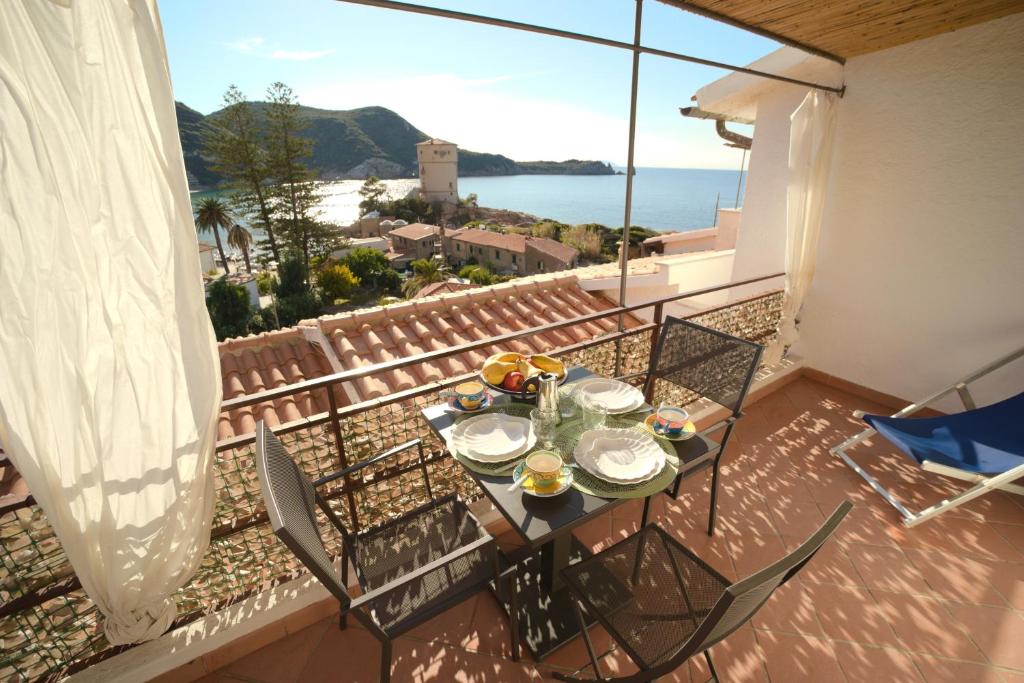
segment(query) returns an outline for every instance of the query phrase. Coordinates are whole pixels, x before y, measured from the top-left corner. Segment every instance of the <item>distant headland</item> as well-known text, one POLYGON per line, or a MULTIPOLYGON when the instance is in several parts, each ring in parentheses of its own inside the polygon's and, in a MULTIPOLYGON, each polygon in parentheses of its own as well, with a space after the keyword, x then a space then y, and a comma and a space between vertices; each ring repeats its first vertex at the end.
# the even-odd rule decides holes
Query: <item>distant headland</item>
MULTIPOLYGON (((366 107, 349 110, 328 110, 302 106, 299 111, 309 124, 302 134, 313 140, 312 155, 307 164, 324 180, 363 179, 372 176, 386 179, 413 178, 417 176, 415 144, 430 138, 396 113, 383 107, 366 107)), ((618 173, 610 164, 601 161, 572 159, 564 161, 515 161, 503 155, 459 150, 459 177, 523 175, 614 175, 618 173)), ((202 136, 205 129, 216 124, 221 111, 205 115, 177 101, 176 106, 179 130, 190 187, 194 189, 213 189, 224 179, 202 153, 202 136)), ((266 102, 249 102, 259 122, 265 118, 266 102)))

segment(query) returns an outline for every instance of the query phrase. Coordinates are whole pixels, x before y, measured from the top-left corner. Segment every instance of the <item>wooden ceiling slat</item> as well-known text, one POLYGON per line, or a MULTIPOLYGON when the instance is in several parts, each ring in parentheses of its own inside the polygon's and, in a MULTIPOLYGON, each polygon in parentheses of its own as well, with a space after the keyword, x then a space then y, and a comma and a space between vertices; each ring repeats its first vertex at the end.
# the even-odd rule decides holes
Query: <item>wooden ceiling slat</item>
POLYGON ((719 14, 746 25, 819 50, 846 58, 876 51, 1024 11, 1024 0, 893 0, 869 2, 862 0, 730 0, 660 0, 684 10, 689 6, 719 14))

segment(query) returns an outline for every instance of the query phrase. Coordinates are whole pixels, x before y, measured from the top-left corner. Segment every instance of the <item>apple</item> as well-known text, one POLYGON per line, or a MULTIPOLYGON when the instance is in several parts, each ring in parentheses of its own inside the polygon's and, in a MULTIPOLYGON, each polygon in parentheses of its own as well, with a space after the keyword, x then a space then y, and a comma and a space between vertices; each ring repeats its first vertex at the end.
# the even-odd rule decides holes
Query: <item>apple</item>
POLYGON ((502 387, 508 390, 518 392, 522 390, 525 380, 523 373, 516 371, 512 371, 507 374, 501 384, 502 387))

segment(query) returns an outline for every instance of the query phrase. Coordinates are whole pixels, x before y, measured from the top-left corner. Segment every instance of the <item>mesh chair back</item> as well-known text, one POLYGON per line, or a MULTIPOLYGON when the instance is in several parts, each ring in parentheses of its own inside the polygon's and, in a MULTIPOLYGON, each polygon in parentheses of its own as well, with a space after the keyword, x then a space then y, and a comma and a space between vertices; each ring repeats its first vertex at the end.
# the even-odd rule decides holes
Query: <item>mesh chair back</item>
POLYGON ((849 501, 844 501, 815 533, 796 549, 777 562, 730 586, 692 637, 686 648, 688 657, 709 648, 735 631, 753 616, 777 588, 789 580, 810 560, 833 533, 853 506, 849 501))
POLYGON ((669 315, 663 323, 648 381, 652 382, 658 378, 674 383, 715 402, 738 414, 758 366, 763 349, 761 345, 669 315))
POLYGON ((257 471, 269 518, 274 532, 319 581, 325 585, 345 607, 349 604, 350 598, 344 588, 322 541, 316 515, 316 494, 313 485, 292 459, 276 436, 261 422, 257 423, 256 458, 257 471))

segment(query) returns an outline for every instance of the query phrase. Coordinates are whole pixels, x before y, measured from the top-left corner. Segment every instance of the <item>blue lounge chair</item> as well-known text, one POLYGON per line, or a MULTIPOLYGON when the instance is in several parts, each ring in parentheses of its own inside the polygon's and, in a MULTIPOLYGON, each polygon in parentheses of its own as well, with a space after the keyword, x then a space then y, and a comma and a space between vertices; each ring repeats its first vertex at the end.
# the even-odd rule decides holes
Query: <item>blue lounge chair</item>
POLYGON ((970 383, 1024 356, 1023 348, 987 366, 945 389, 890 416, 867 415, 859 411, 854 414, 864 419, 870 427, 829 450, 839 457, 901 513, 905 526, 913 526, 996 489, 1024 495, 1024 487, 1012 483, 1024 476, 1024 393, 978 409, 967 387, 970 383), (975 486, 918 512, 911 512, 874 478, 852 460, 845 451, 876 433, 882 435, 927 471, 973 482, 975 486), (960 397, 966 412, 930 418, 907 418, 911 414, 955 391, 960 397))

